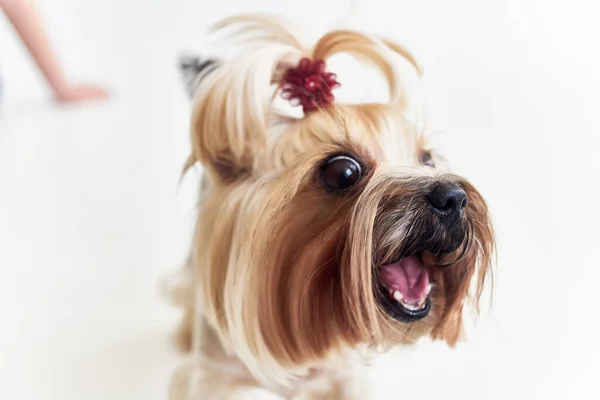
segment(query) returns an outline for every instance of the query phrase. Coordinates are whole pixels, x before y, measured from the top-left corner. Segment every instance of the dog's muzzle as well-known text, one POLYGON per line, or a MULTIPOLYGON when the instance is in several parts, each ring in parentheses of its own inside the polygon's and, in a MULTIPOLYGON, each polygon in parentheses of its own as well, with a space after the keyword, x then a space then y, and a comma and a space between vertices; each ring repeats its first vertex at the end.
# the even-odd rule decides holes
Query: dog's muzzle
MULTIPOLYGON (((395 319, 404 322, 413 322, 426 317, 431 309, 430 293, 432 288, 429 271, 423 263, 422 255, 427 252, 438 256, 456 251, 465 241, 468 230, 465 225, 465 212, 468 202, 467 194, 459 184, 451 180, 444 179, 426 183, 420 191, 423 195, 419 212, 412 216, 413 221, 401 243, 395 257, 391 260, 380 265, 378 272, 378 293, 379 301, 385 311, 395 319)), ((406 218, 400 211, 398 219, 406 218)))

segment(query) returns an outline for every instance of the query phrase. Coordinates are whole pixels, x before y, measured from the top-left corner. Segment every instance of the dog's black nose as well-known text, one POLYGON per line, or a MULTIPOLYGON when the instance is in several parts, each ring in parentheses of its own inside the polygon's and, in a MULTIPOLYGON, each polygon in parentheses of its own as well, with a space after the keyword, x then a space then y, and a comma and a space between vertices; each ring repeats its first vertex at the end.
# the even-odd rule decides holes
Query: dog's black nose
POLYGON ((467 194, 458 184, 450 182, 439 182, 432 190, 428 197, 429 202, 433 209, 439 216, 441 221, 448 226, 460 220, 464 214, 464 210, 467 204, 467 194))

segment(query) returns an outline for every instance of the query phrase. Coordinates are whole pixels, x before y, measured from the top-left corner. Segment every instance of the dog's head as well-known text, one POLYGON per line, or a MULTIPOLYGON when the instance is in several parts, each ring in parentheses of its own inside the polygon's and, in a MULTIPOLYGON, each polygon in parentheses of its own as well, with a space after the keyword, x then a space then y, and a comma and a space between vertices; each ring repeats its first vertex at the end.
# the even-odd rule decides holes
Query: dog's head
MULTIPOLYGON (((426 139, 406 117, 404 93, 394 67, 395 57, 402 57, 417 66, 409 52, 393 43, 350 31, 331 32, 323 37, 309 52, 276 20, 240 16, 236 21, 260 41, 246 43, 247 52, 238 58, 222 62, 201 78, 195 97, 192 121, 192 153, 188 165, 201 161, 210 179, 201 208, 195 254, 205 313, 224 345, 238 356, 258 378, 284 379, 289 372, 311 365, 344 348, 365 345, 378 348, 401 343, 408 344, 426 335, 455 344, 461 334, 463 308, 468 299, 477 305, 490 265, 494 239, 486 205, 477 189, 465 179, 445 171, 442 159, 427 146, 426 139), (306 114, 300 118, 285 117, 272 111, 272 101, 278 90, 289 88, 287 77, 308 53, 312 60, 325 60, 337 52, 348 52, 381 68, 390 86, 390 102, 383 104, 336 104, 332 97, 309 104, 301 100, 306 114)), ((311 77, 300 91, 312 89, 311 77)))

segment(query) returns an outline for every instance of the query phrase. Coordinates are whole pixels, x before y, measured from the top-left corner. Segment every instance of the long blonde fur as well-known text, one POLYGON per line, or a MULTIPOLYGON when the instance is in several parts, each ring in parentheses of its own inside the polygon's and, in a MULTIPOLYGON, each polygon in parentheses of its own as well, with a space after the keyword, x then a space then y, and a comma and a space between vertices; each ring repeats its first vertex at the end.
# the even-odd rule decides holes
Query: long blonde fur
MULTIPOLYGON (((408 344, 427 334, 454 344, 459 339, 462 312, 473 276, 478 284, 472 297, 476 303, 489 269, 493 235, 484 200, 468 181, 419 165, 419 152, 425 149, 425 138, 405 116, 407 100, 397 65, 400 58, 412 64, 419 74, 422 69, 408 50, 390 40, 350 30, 328 32, 312 46, 305 46, 283 20, 271 16, 243 15, 226 19, 214 26, 213 36, 226 36, 226 43, 242 50, 202 76, 194 98, 191 125, 191 153, 185 169, 200 161, 206 171, 209 187, 203 196, 191 260, 202 309, 195 312, 203 331, 195 333, 201 358, 219 364, 237 363, 247 374, 244 381, 287 394, 313 371, 325 371, 327 363, 345 358, 349 349, 375 351, 401 343, 408 344), (385 209, 386 199, 414 198, 436 178, 459 183, 470 196, 466 217, 475 242, 451 268, 436 271, 432 310, 429 317, 409 325, 395 320, 383 311, 373 293, 376 254, 391 253, 390 244, 403 242, 395 236, 409 225, 399 225, 385 209), (299 118, 284 114, 274 106, 282 74, 304 57, 326 60, 344 52, 379 69, 389 88, 389 101, 377 104, 337 104, 299 118), (362 159, 368 175, 352 195, 331 197, 314 183, 323 159, 337 152, 350 153, 362 159)), ((405 203, 405 214, 418 218, 422 210, 405 203)))

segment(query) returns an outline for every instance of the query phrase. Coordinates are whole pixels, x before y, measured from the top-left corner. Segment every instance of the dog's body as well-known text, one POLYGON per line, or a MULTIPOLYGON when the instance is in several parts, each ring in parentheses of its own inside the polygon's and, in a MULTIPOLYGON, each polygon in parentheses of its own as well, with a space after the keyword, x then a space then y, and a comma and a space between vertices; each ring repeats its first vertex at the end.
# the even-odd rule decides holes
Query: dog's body
POLYGON ((363 360, 352 354, 325 361, 317 368, 311 368, 297 374, 293 382, 288 385, 271 384, 258 381, 238 358, 228 353, 221 343, 215 331, 209 327, 206 320, 202 320, 196 333, 199 341, 194 350, 198 356, 192 358, 176 372, 171 385, 171 399, 215 400, 219 399, 252 400, 283 399, 308 400, 365 399, 369 398, 365 377, 363 360))
POLYGON ((463 178, 445 172, 440 158, 429 150, 425 137, 406 116, 407 100, 395 64, 402 58, 419 69, 411 54, 393 42, 352 31, 333 31, 322 37, 315 46, 306 49, 280 20, 268 17, 242 16, 222 22, 217 28, 235 30, 233 37, 245 49, 234 59, 211 64, 210 71, 200 74, 192 116, 192 152, 186 168, 200 162, 205 167, 194 247, 185 271, 187 282, 174 296, 188 309, 180 335, 182 347, 192 347, 193 357, 177 374, 173 386, 172 399, 296 398, 301 399, 365 399, 360 371, 365 358, 399 344, 410 344, 427 335, 454 345, 461 335, 463 311, 467 298, 477 305, 489 269, 494 240, 485 202, 475 188, 463 178), (337 86, 336 76, 326 71, 324 60, 341 51, 378 66, 389 85, 390 100, 385 103, 336 104, 331 90, 337 86), (275 110, 274 103, 277 93, 303 107, 304 115, 296 119, 275 110))

